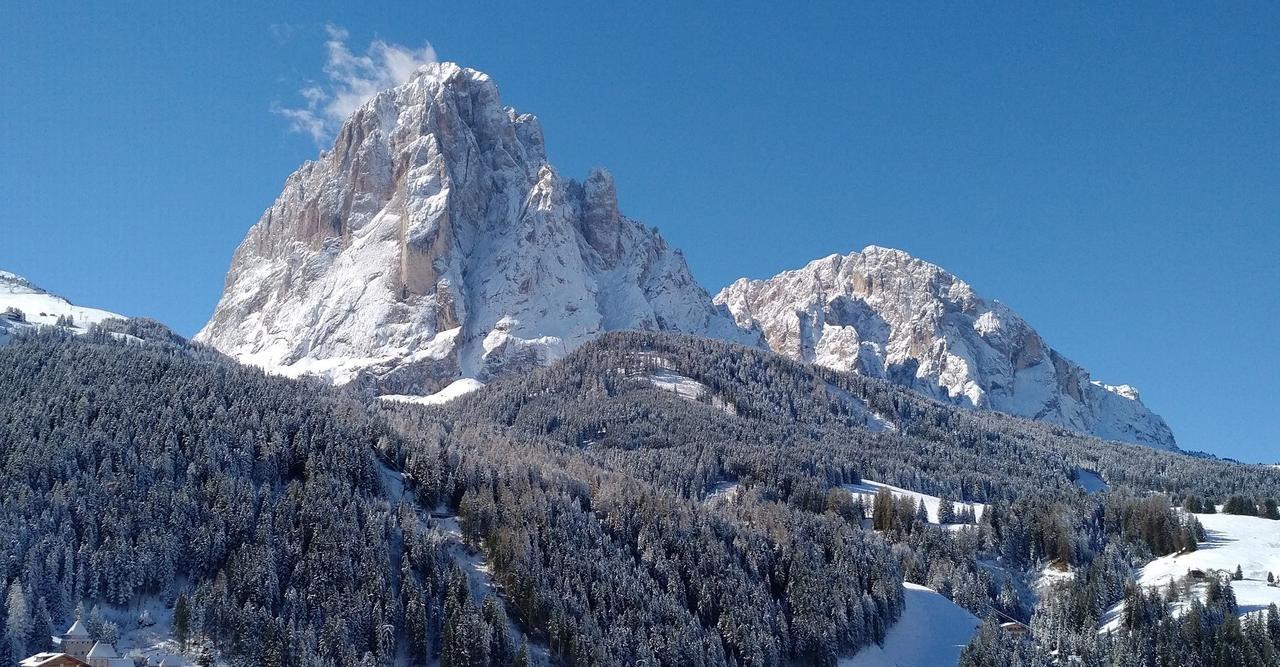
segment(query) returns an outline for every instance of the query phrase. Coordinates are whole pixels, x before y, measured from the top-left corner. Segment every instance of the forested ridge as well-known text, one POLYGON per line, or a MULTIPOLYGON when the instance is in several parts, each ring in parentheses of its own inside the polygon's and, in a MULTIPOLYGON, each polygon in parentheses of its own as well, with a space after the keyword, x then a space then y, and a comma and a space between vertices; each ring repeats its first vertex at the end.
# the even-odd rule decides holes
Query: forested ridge
POLYGON ((391 664, 502 665, 528 660, 520 633, 564 664, 828 664, 882 638, 901 612, 903 578, 928 585, 980 616, 1020 619, 1035 630, 1030 641, 985 626, 966 653, 967 664, 1046 664, 1073 655, 1089 664, 1273 664, 1280 631, 1250 628, 1232 635, 1223 594, 1206 603, 1197 631, 1155 643, 1179 621, 1165 616, 1131 587, 1133 564, 1195 544, 1198 527, 1173 505, 1232 499, 1265 513, 1266 501, 1280 498, 1280 471, 1100 441, 1039 423, 944 406, 880 381, 799 364, 765 352, 683 336, 641 333, 606 334, 553 366, 506 378, 441 408, 387 405, 356 392, 268 376, 142 324, 75 338, 53 333, 23 336, 0 349, 0 553, 6 604, 0 662, 40 649, 83 604, 121 605, 146 595, 190 607, 189 642, 234 664, 305 665, 391 664), (965 530, 943 530, 920 519, 916 508, 887 506, 871 531, 873 509, 840 488, 866 478, 954 500, 988 503, 981 519, 965 530), (466 541, 488 557, 503 596, 474 600, 429 509, 457 513, 466 541), (1079 572, 1081 585, 1035 602, 1018 583, 1051 560, 1079 572), (1105 608, 1128 596, 1140 610, 1119 636, 1098 638, 1090 629, 1105 608), (656 372, 679 374, 707 390, 697 401, 665 391, 651 380, 656 372), (1071 480, 1081 469, 1101 474, 1112 490, 1089 495, 1071 480), (387 480, 401 473, 412 494, 391 494, 387 480), (1224 657, 1196 662, 1205 645, 1224 657))

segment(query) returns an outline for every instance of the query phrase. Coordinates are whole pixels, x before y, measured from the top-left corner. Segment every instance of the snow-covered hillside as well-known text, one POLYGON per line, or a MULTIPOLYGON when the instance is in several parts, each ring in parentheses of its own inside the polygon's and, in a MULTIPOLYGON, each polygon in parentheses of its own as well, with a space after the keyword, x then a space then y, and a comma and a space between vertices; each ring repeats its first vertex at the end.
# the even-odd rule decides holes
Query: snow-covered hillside
POLYGON ((848 392, 828 382, 825 386, 825 391, 831 396, 836 398, 848 408, 850 417, 858 417, 869 430, 877 432, 893 431, 897 430, 897 425, 883 415, 872 410, 865 401, 854 396, 848 392))
POLYGON ((92 325, 106 320, 123 316, 104 310, 73 305, 62 297, 45 291, 24 278, 10 272, 0 271, 0 343, 6 342, 12 334, 22 329, 38 326, 61 326, 77 333, 83 333, 92 325))
POLYGON ((280 196, 249 232, 233 257, 222 297, 210 321, 195 338, 240 360, 286 375, 315 374, 339 384, 355 382, 384 394, 433 394, 461 377, 484 381, 496 375, 554 361, 602 332, 623 329, 672 330, 754 343, 693 279, 680 252, 668 246, 658 232, 620 214, 613 177, 597 169, 581 182, 562 178, 547 161, 541 126, 535 117, 502 105, 497 87, 486 74, 449 63, 433 63, 419 68, 406 83, 375 95, 345 122, 332 149, 290 175, 280 196))
POLYGON ((650 372, 648 379, 657 388, 674 393, 684 399, 697 402, 707 400, 713 406, 729 414, 736 414, 736 409, 733 405, 714 393, 711 389, 704 384, 695 380, 668 369, 659 368, 650 372))
MULTIPOLYGON (((853 494, 863 496, 867 502, 881 489, 888 489, 895 496, 905 496, 911 498, 914 504, 923 500, 927 510, 929 523, 938 523, 938 511, 941 501, 940 497, 917 492, 890 485, 864 479, 860 483, 843 486, 853 494)), ((986 508, 986 504, 960 502, 952 499, 955 509, 958 513, 962 508, 970 508, 974 510, 975 519, 980 521, 986 508)))
POLYGON ((933 667, 957 664, 962 650, 969 642, 980 623, 979 619, 928 587, 904 582, 905 609, 900 619, 889 628, 882 646, 870 645, 853 656, 839 661, 840 667, 933 667))
POLYGON ((1005 305, 979 297, 968 284, 939 267, 898 250, 869 246, 861 252, 830 256, 764 280, 740 279, 717 294, 715 302, 728 308, 740 327, 760 332, 773 351, 801 360, 841 370, 887 379, 934 398, 969 407, 995 410, 1023 417, 1045 421, 1110 440, 1133 442, 1168 449, 1176 448, 1174 437, 1163 419, 1146 408, 1133 387, 1107 385, 1093 380, 1087 371, 1052 349, 1028 323, 1005 305))
MULTIPOLYGON (((1172 582, 1189 584, 1193 591, 1203 596, 1205 585, 1202 578, 1189 576, 1193 570, 1210 577, 1215 573, 1233 573, 1238 566, 1243 572, 1243 580, 1231 582, 1241 615, 1262 610, 1272 603, 1280 604, 1280 587, 1267 586, 1268 572, 1280 578, 1280 521, 1254 517, 1218 513, 1194 515, 1205 528, 1206 538, 1194 552, 1168 555, 1154 560, 1141 568, 1137 574, 1138 583, 1147 587, 1163 587, 1172 582)), ((1108 614, 1102 626, 1104 631, 1118 626, 1122 619, 1123 603, 1118 603, 1108 614)))

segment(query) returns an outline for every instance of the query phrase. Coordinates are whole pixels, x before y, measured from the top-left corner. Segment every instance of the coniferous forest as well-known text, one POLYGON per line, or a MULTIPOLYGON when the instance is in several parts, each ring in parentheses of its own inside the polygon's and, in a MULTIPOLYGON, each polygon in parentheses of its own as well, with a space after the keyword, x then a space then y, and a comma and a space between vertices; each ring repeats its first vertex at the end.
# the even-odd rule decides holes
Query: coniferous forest
MULTIPOLYGON (((0 575, 6 608, 0 616, 0 665, 40 650, 80 612, 157 600, 173 612, 174 637, 202 660, 238 665, 619 665, 827 665, 882 640, 904 611, 903 581, 927 585, 985 621, 961 657, 963 665, 1280 665, 1280 619, 1274 606, 1239 618, 1230 578, 1208 575, 1206 594, 1136 587, 1133 569, 1158 556, 1195 549, 1205 531, 1188 512, 1220 505, 1230 513, 1274 518, 1280 470, 1100 441, 1049 425, 942 405, 884 382, 800 364, 763 351, 671 334, 614 333, 589 343, 555 365, 496 380, 483 390, 438 407, 386 403, 356 390, 270 376, 178 338, 154 322, 112 321, 79 338, 54 331, 23 334, 0 348, 0 575), (909 497, 851 495, 846 487, 869 479, 945 499, 936 524, 909 497), (1045 567, 1075 572, 1075 581, 1032 592, 1026 583, 1045 567), (677 375, 704 389, 697 397, 677 395, 654 384, 655 374, 677 375), (1112 632, 1097 631, 1106 611, 1123 600, 1123 617, 1112 632), (1084 470, 1107 480, 1107 489, 1090 493, 1074 480, 1084 470)), ((110 638, 118 629, 94 620, 94 638, 110 638)))

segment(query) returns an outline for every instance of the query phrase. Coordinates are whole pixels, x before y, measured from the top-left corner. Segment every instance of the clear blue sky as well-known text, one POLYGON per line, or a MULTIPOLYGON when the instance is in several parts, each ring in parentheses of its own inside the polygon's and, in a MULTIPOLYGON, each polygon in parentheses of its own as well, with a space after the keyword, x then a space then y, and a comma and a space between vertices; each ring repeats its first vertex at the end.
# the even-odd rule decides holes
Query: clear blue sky
POLYGON ((723 3, 675 3, 627 10, 610 3, 522 3, 480 9, 425 2, 264 8, 255 3, 121 3, 0 2, 0 264, 80 303, 160 319, 188 336, 200 327, 216 302, 232 251, 297 166, 318 153, 316 143, 271 109, 300 105, 299 89, 324 78, 326 23, 348 29, 351 50, 362 52, 375 38, 416 48, 430 42, 441 58, 488 71, 508 103, 542 118, 552 162, 568 177, 607 165, 617 177, 623 211, 661 229, 686 254, 697 277, 712 292, 741 274, 760 278, 824 255, 876 244, 898 247, 940 264, 1022 313, 1056 347, 1107 382, 1136 384, 1149 405, 1168 419, 1182 446, 1253 461, 1280 461, 1274 390, 1280 385, 1280 270, 1280 5, 1273 3, 1056 3, 813 4, 799 9, 772 2, 725 12, 723 3))

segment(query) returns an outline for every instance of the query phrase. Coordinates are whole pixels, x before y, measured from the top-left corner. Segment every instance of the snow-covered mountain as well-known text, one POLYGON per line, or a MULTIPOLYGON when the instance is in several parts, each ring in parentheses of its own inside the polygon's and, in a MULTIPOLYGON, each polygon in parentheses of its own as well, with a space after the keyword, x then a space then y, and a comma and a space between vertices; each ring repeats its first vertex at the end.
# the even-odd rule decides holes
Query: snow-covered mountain
POLYGON ((833 368, 888 379, 927 395, 954 403, 1046 421, 1099 437, 1175 449, 1175 438, 1163 419, 1146 408, 1133 387, 1108 385, 1092 380, 1086 370, 1053 350, 1027 322, 1003 304, 979 297, 968 284, 940 268, 898 250, 871 246, 860 253, 830 256, 766 280, 740 279, 720 292, 714 302, 729 308, 740 327, 760 332, 773 350, 793 358, 833 368))
POLYGON ((551 362, 606 330, 656 328, 751 342, 693 279, 680 252, 668 246, 659 234, 619 213, 614 182, 608 173, 596 169, 582 182, 561 178, 548 162, 538 119, 501 105, 497 88, 486 74, 449 63, 423 65, 408 82, 374 96, 344 123, 332 149, 290 175, 281 194, 236 250, 217 309, 196 339, 236 358, 286 375, 318 374, 340 384, 356 381, 387 394, 430 394, 460 378, 484 380, 501 371, 551 362))
POLYGON ((86 332, 90 325, 114 318, 122 318, 123 316, 104 310, 73 305, 62 297, 45 291, 24 278, 10 272, 0 271, 0 343, 6 342, 12 334, 22 329, 38 326, 61 326, 78 333, 86 332))
POLYGON ((668 246, 659 234, 619 213, 615 184, 606 171, 593 170, 583 182, 561 178, 548 162, 538 119, 503 106, 488 75, 449 63, 424 65, 405 83, 372 97, 345 122, 331 150, 299 168, 237 249, 214 315, 195 339, 238 359, 286 375, 317 374, 339 384, 357 383, 384 394, 413 396, 478 385, 503 372, 549 363, 605 331, 627 329, 672 330, 751 344, 763 342, 793 358, 890 379, 933 397, 1057 423, 1103 437, 1170 448, 1176 446, 1167 425, 1143 406, 1133 388, 1093 383, 1086 371, 1050 349, 1022 319, 999 303, 986 301, 949 273, 897 251, 879 249, 828 258, 766 281, 739 280, 713 300, 693 279, 680 252, 668 246))

